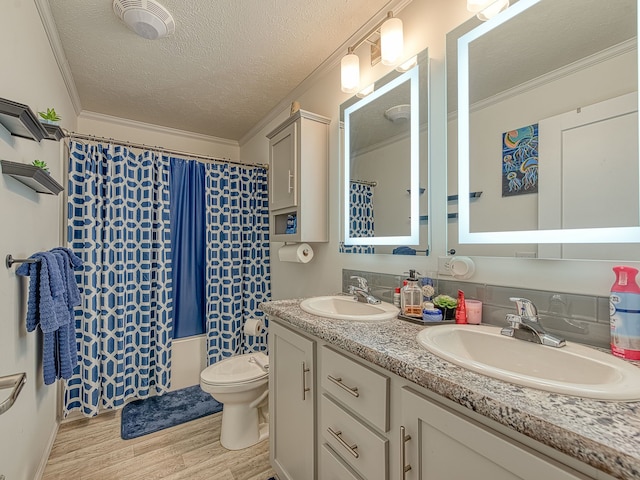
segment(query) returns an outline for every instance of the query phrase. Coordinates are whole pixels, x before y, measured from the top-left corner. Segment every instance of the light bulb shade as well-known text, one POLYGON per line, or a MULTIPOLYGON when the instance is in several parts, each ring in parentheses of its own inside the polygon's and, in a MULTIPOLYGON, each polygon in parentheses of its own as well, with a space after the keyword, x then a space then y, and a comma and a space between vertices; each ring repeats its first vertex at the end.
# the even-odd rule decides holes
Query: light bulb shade
POLYGON ((495 1, 493 0, 467 0, 467 10, 471 12, 475 13, 479 12, 487 7, 492 3, 495 1))
POLYGON ((498 14, 508 8, 510 3, 509 0, 496 0, 477 13, 477 17, 482 21, 486 21, 490 19, 498 14))
POLYGON ((382 64, 392 66, 397 64, 403 56, 403 26, 402 21, 398 18, 392 17, 385 21, 380 28, 381 44, 381 60, 382 64))
POLYGON ((360 78, 359 65, 359 59, 357 55, 351 53, 344 56, 341 61, 341 88, 343 92, 351 94, 356 93, 359 89, 360 78))

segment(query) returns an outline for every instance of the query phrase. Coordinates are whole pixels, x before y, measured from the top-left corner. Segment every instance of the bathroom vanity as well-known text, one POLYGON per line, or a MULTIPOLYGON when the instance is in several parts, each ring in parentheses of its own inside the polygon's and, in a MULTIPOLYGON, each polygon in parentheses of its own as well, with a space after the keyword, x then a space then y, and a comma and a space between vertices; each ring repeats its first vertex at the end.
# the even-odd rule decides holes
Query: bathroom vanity
POLYGON ((271 464, 282 479, 436 479, 441 480, 466 478, 491 479, 632 479, 640 477, 640 403, 605 402, 549 393, 496 380, 452 364, 418 346, 416 335, 425 327, 396 319, 374 324, 329 319, 309 314, 300 309, 298 300, 283 300, 261 304, 270 319, 270 422, 271 464))

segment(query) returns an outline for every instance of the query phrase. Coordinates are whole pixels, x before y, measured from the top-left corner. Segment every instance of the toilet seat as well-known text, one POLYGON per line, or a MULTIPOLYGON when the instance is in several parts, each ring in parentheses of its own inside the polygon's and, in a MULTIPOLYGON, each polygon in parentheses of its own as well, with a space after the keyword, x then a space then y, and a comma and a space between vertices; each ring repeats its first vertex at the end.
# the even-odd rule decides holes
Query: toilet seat
POLYGON ((200 377, 201 383, 212 386, 221 385, 238 385, 247 384, 258 381, 264 380, 268 377, 268 373, 266 372, 256 363, 249 361, 251 357, 256 357, 264 364, 268 364, 268 357, 263 353, 260 352, 256 353, 244 354, 228 358, 209 366, 202 371, 200 377))

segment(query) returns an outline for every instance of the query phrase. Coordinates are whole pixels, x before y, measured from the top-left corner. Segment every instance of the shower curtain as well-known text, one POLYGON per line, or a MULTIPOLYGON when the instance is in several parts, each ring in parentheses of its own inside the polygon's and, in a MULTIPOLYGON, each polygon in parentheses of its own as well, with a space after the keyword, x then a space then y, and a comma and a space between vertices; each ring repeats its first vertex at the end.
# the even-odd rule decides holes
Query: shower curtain
POLYGON ((170 384, 172 315, 172 292, 169 211, 169 171, 167 159, 151 152, 135 155, 125 147, 110 145, 88 145, 72 140, 70 146, 68 195, 68 240, 70 248, 84 261, 84 269, 76 275, 83 303, 75 311, 77 341, 80 359, 72 377, 66 382, 64 416, 77 409, 86 416, 98 415, 99 410, 122 407, 129 398, 143 398, 166 391, 170 384))
MULTIPOLYGON (((374 222, 374 218, 373 197, 374 191, 372 186, 352 181, 350 185, 349 199, 350 205, 350 236, 357 238, 373 237, 375 235, 374 222)), ((375 253, 375 247, 372 245, 345 245, 344 242, 340 242, 339 249, 339 253, 352 253, 371 254, 375 253)))
POLYGON ((206 315, 205 283, 206 269, 206 257, 205 174, 205 165, 200 162, 180 159, 171 157, 170 162, 170 196, 173 286, 173 310, 174 318, 173 339, 181 338, 205 333, 206 315))
POLYGON ((267 172, 264 168, 248 167, 226 164, 206 164, 207 269, 207 357, 209 365, 234 354, 266 350, 268 320, 258 308, 259 303, 270 300, 270 282, 267 172), (250 318, 262 318, 265 325, 263 333, 257 336, 245 336, 243 332, 244 323, 250 318))
MULTIPOLYGON (((175 229, 187 228, 183 218, 172 218, 170 195, 182 189, 187 202, 199 202, 198 191, 204 192, 202 213, 194 215, 197 205, 185 205, 173 211, 174 215, 202 218, 202 275, 199 301, 194 276, 184 286, 180 298, 185 304, 201 302, 204 313, 189 314, 185 318, 205 319, 208 363, 212 363, 228 356, 267 349, 266 329, 260 336, 246 337, 241 329, 248 318, 265 316, 258 308, 259 302, 270 300, 267 175, 265 168, 202 163, 191 160, 174 159, 148 151, 137 156, 122 145, 86 145, 77 141, 70 141, 68 200, 68 240, 70 248, 83 260, 85 267, 76 277, 81 291, 82 304, 76 311, 76 333, 80 362, 65 389, 64 416, 77 409, 86 416, 96 415, 101 410, 121 407, 129 400, 166 392, 170 386, 171 342, 174 337, 174 286, 184 280, 172 270, 172 223, 175 229), (197 173, 188 181, 176 172, 181 168, 197 173), (170 182, 180 179, 187 183, 170 187, 170 182)), ((186 231, 175 233, 175 239, 182 239, 187 259, 194 244, 186 231)))

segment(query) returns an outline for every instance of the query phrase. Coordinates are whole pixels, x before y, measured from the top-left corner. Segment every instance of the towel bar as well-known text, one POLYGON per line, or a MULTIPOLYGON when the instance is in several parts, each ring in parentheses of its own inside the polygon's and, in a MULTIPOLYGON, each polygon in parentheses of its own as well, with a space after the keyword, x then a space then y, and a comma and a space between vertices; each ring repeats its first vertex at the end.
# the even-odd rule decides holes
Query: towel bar
POLYGON ((12 407, 26 382, 26 372, 20 373, 3 377, 0 377, 0 390, 11 388, 13 388, 8 398, 1 403, 0 404, 0 416, 12 407))
POLYGON ((12 255, 10 254, 9 253, 6 257, 5 263, 7 268, 11 268, 12 267, 14 263, 36 263, 40 260, 34 259, 14 259, 12 255))

